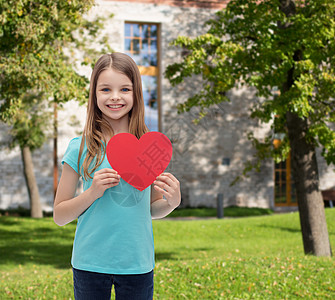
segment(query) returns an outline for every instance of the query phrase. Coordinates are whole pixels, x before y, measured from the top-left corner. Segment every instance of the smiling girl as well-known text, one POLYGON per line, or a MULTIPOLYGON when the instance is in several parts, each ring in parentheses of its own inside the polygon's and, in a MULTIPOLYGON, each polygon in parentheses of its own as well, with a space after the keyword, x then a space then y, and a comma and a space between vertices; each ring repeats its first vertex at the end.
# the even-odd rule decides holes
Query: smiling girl
POLYGON ((148 131, 144 121, 144 106, 140 73, 134 61, 124 53, 104 54, 96 63, 91 78, 86 122, 82 136, 71 140, 62 160, 63 169, 54 203, 54 222, 61 226, 78 219, 71 261, 73 269, 75 299, 110 299, 112 286, 114 285, 116 299, 152 299, 153 294, 154 244, 151 218, 161 218, 167 215, 179 205, 181 199, 179 182, 171 173, 163 173, 157 177, 154 183, 146 189, 140 192, 122 179, 110 166, 106 157, 106 144, 112 136, 124 132, 130 133, 139 138, 148 131), (75 197, 76 189, 80 176, 83 180, 83 193, 75 197))

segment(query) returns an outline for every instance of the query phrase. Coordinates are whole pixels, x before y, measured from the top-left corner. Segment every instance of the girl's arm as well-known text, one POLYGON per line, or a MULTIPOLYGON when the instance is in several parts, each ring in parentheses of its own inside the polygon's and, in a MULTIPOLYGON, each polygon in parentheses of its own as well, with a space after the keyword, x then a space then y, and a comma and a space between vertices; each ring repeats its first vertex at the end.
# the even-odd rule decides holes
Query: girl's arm
POLYGON ((152 184, 151 195, 151 214, 153 219, 157 219, 162 218, 166 216, 170 213, 177 207, 179 206, 181 201, 180 184, 178 180, 170 173, 163 173, 157 177, 155 182, 152 184), (165 200, 163 197, 164 194, 165 200))
POLYGON ((62 226, 74 220, 84 212, 94 201, 102 196, 107 188, 117 185, 119 182, 120 178, 116 171, 111 169, 105 168, 94 173, 94 175, 91 187, 78 196, 74 198, 79 178, 78 173, 71 168, 67 163, 64 163, 62 173, 58 187, 54 203, 54 210, 53 214, 54 220, 57 225, 62 226))

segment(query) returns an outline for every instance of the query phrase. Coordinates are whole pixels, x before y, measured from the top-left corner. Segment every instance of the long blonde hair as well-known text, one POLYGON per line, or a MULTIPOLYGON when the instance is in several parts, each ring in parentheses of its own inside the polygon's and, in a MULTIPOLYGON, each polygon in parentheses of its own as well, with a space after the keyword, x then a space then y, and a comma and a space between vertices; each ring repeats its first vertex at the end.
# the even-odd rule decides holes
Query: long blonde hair
POLYGON ((129 133, 135 135, 138 139, 144 134, 149 131, 144 120, 144 105, 142 89, 141 76, 138 67, 131 57, 125 54, 116 52, 111 54, 105 54, 99 58, 95 65, 91 76, 89 97, 86 122, 82 136, 78 159, 78 169, 84 146, 86 140, 87 152, 82 167, 82 172, 79 170, 84 179, 92 178, 91 174, 101 165, 106 152, 106 146, 107 142, 102 132, 106 132, 113 137, 114 133, 110 125, 103 117, 102 113, 97 105, 96 88, 98 79, 102 71, 111 68, 126 75, 131 81, 133 85, 133 106, 129 113, 129 133))

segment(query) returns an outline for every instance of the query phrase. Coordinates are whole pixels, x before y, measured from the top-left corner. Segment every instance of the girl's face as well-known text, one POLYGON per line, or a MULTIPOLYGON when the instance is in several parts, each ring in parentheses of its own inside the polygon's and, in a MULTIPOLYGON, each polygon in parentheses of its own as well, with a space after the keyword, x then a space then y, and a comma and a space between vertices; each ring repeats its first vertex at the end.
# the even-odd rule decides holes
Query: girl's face
POLYGON ((133 106, 133 85, 130 79, 125 75, 113 69, 109 69, 102 71, 97 81, 96 93, 97 101, 97 105, 106 119, 112 124, 115 124, 116 121, 123 121, 128 120, 128 115, 133 106))

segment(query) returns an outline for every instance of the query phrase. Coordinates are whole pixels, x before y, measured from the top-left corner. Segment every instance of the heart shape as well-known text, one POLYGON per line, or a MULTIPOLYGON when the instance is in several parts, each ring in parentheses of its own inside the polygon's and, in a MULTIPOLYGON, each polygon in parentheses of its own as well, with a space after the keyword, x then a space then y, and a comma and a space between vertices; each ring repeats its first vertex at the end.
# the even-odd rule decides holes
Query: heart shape
POLYGON ((120 133, 112 137, 108 143, 106 149, 107 159, 112 168, 118 172, 122 179, 140 191, 142 191, 152 184, 155 180, 157 176, 161 174, 167 167, 172 157, 172 145, 170 140, 163 134, 159 132, 148 132, 138 139, 132 134, 128 133, 120 133))

